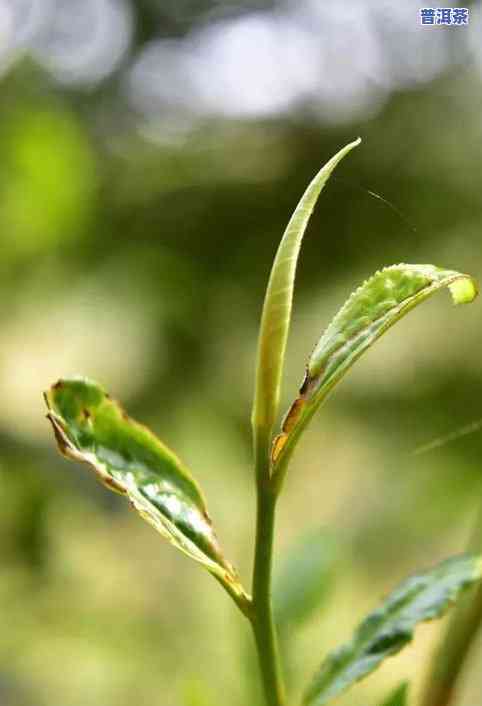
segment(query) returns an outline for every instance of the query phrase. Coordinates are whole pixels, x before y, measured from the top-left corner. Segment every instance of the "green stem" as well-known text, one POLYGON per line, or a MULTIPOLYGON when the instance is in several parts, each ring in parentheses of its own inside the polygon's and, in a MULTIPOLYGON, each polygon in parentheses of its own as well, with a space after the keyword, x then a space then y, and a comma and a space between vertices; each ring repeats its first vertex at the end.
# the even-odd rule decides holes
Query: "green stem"
MULTIPOLYGON (((473 645, 482 624, 482 585, 472 591, 459 602, 452 615, 440 644, 435 654, 421 701, 421 706, 450 706, 454 699, 457 685, 468 655, 473 645)), ((474 532, 468 548, 471 553, 480 554, 482 547, 482 506, 479 513, 474 532)))
POLYGON ((273 545, 276 503, 277 497, 270 480, 269 445, 265 442, 269 435, 258 435, 256 439, 257 515, 255 555, 253 579, 253 597, 251 621, 255 639, 267 706, 284 706, 285 702, 284 689, 282 681, 275 626, 274 622, 271 591, 273 545))

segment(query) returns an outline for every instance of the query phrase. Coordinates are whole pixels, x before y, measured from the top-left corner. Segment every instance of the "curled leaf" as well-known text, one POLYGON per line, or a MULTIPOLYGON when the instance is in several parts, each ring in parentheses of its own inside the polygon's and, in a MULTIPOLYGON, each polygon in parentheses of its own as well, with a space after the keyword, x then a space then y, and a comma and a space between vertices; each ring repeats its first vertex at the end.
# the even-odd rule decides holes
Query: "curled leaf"
POLYGON ((321 169, 308 186, 300 200, 287 226, 275 257, 271 271, 264 302, 260 328, 257 359, 255 392, 252 417, 253 428, 271 431, 277 416, 285 351, 290 323, 296 268, 303 236, 319 195, 337 164, 356 146, 360 143, 359 139, 344 147, 321 169))
POLYGON ((284 420, 281 433, 274 441, 272 452, 272 460, 276 468, 290 452, 304 427, 332 389, 361 355, 384 333, 408 312, 443 287, 448 287, 456 304, 471 302, 477 294, 476 282, 469 276, 455 271, 446 270, 430 265, 417 265, 401 264, 388 267, 376 273, 354 292, 326 329, 309 358, 305 376, 299 396, 293 403, 284 420))
POLYGON ((47 416, 52 425, 59 449, 67 458, 86 463, 94 470, 99 480, 110 489, 126 496, 140 515, 175 546, 193 559, 204 565, 233 595, 243 598, 245 594, 233 568, 224 558, 212 526, 201 491, 187 469, 172 451, 163 444, 149 429, 129 418, 122 408, 96 383, 84 378, 60 379, 44 396, 48 409, 47 416))
POLYGON ((353 639, 327 656, 306 693, 303 702, 304 706, 322 706, 376 669, 384 659, 397 653, 412 640, 415 627, 421 622, 441 617, 462 592, 482 577, 482 558, 468 555, 461 555, 445 561, 430 571, 409 578, 390 594, 383 604, 366 618, 356 629, 353 639))

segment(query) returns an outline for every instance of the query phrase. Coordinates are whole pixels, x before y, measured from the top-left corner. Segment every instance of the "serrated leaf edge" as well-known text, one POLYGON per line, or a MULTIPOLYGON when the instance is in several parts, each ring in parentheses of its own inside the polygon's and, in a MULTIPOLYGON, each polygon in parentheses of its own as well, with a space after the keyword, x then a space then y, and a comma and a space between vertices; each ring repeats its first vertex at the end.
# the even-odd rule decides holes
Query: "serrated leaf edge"
MULTIPOLYGON (((401 268, 414 269, 426 268, 433 271, 434 265, 416 265, 404 263, 400 263, 382 268, 378 270, 355 289, 332 319, 310 353, 305 369, 305 374, 297 396, 282 420, 280 433, 274 438, 271 449, 271 461, 275 470, 286 448, 286 444, 293 433, 308 404, 313 403, 313 414, 332 389, 343 376, 346 371, 343 366, 326 387, 326 392, 320 400, 314 400, 316 393, 316 384, 319 373, 314 376, 310 370, 311 359, 321 340, 343 315, 352 303, 369 284, 377 277, 387 272, 401 268)), ((405 314, 417 305, 420 299, 424 300, 445 286, 449 289, 454 304, 467 303, 475 298, 478 293, 478 286, 474 278, 467 274, 447 270, 447 278, 442 282, 433 279, 415 294, 408 297, 391 309, 370 322, 370 326, 387 317, 387 326, 382 326, 351 361, 349 367, 377 340, 405 314), (473 288, 473 298, 459 303, 452 289, 455 282, 465 280, 470 282, 473 288), (396 318, 390 319, 395 312, 396 318), (451 278, 448 273, 453 273, 451 278)), ((330 358, 336 354, 361 333, 357 332, 333 350, 330 358)), ((426 276, 431 276, 429 271, 426 276)))
MULTIPOLYGON (((317 677, 323 668, 324 661, 315 675, 302 700, 302 706, 323 706, 328 700, 336 698, 341 694, 374 672, 385 660, 397 654, 414 639, 415 631, 419 624, 429 622, 443 617, 455 603, 460 595, 482 578, 482 556, 473 557, 469 554, 462 554, 458 558, 473 559, 473 569, 471 576, 454 588, 443 604, 429 616, 416 622, 405 633, 406 639, 404 643, 389 653, 372 669, 359 677, 345 687, 332 694, 328 691, 324 698, 318 699, 310 696, 310 690, 314 687, 317 677)), ((369 613, 356 627, 351 641, 334 649, 326 659, 349 650, 351 644, 356 638, 358 632, 367 621, 381 611, 388 600, 395 594, 402 589, 404 585, 415 578, 430 574, 430 571, 434 571, 457 557, 448 559, 423 574, 417 574, 406 579, 387 596, 380 606, 369 613)), ((363 645, 354 653, 363 655, 363 645)), ((405 607, 404 605, 398 612, 402 612, 405 607)))

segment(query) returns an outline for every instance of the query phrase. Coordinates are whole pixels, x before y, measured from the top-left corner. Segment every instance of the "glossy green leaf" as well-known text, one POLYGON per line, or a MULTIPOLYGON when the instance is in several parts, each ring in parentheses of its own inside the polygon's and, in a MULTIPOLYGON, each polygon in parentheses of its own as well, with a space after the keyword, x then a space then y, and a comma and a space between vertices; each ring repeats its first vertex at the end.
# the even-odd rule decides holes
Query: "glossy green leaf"
POLYGON ((175 546, 193 559, 204 565, 232 594, 242 598, 245 594, 231 565, 224 559, 209 518, 201 491, 186 468, 172 451, 165 446, 150 430, 129 418, 122 408, 95 382, 82 378, 59 380, 45 395, 48 413, 60 451, 68 458, 89 464, 106 487, 126 496, 140 515, 175 546))
POLYGON ((281 465, 284 458, 288 458, 301 432, 329 393, 359 357, 384 333, 408 312, 443 287, 449 287, 455 304, 472 302, 477 293, 476 283, 470 276, 454 271, 441 269, 431 265, 417 265, 401 264, 386 268, 376 273, 354 292, 326 329, 309 359, 305 376, 299 395, 291 407, 283 422, 281 434, 274 441, 272 455, 275 466, 281 465))
POLYGON ((304 706, 321 706, 375 670, 384 659, 399 652, 404 646, 412 640, 414 629, 418 623, 434 619, 443 615, 451 603, 455 601, 461 592, 480 579, 482 574, 482 558, 463 555, 445 561, 430 571, 409 578, 390 594, 383 604, 366 618, 358 627, 351 642, 342 646, 327 656, 307 691, 303 702, 304 706))
POLYGON ((408 688, 409 686, 407 682, 403 682, 388 698, 388 699, 383 702, 382 706, 407 706, 408 702, 408 688))
POLYGON ((265 297, 261 321, 258 348, 255 390, 252 419, 254 429, 263 429, 270 433, 277 416, 284 358, 291 317, 291 311, 297 262, 304 233, 319 195, 335 167, 344 156, 360 143, 359 139, 344 147, 319 171, 307 188, 296 208, 287 226, 280 244, 272 267, 265 297))
POLYGON ((338 543, 332 534, 325 530, 319 530, 299 539, 288 553, 275 577, 273 591, 274 611, 278 628, 283 633, 291 634, 292 629, 299 626, 309 619, 322 605, 327 598, 333 585, 335 570, 340 558, 340 552, 338 543))

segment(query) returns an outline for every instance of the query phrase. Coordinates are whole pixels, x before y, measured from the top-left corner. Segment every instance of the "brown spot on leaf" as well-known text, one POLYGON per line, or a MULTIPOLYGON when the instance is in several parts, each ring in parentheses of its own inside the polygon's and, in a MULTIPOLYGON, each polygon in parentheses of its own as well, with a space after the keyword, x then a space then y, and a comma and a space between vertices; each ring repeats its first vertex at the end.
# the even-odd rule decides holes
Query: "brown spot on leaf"
POLYGON ((64 456, 68 456, 68 448, 64 438, 61 434, 60 431, 56 425, 52 423, 52 420, 48 417, 52 424, 54 434, 58 447, 60 451, 64 456))
POLYGON ((58 389, 62 388, 64 383, 63 382, 62 380, 58 380, 52 387, 52 389, 58 390, 58 389))
MULTIPOLYGON (((102 481, 106 487, 110 489, 123 495, 126 493, 124 486, 112 477, 108 475, 102 476, 102 481)), ((131 503, 132 507, 135 506, 131 503)))
POLYGON ((309 375, 308 371, 307 371, 304 378, 303 382, 300 388, 299 393, 302 398, 306 400, 310 397, 312 392, 316 387, 318 380, 322 373, 322 371, 314 378, 309 375))
POLYGON ((275 437, 273 443, 271 455, 272 462, 275 463, 285 444, 287 440, 288 436, 286 433, 282 433, 275 437))
POLYGON ((294 401, 289 410, 283 422, 282 427, 282 431, 287 434, 289 434, 295 426, 302 413, 304 407, 306 403, 303 398, 299 397, 294 401))
POLYGON ((54 416, 49 412, 46 416, 50 423, 51 423, 58 448, 61 454, 67 458, 71 459, 75 457, 72 450, 71 445, 63 430, 59 425, 54 416))
POLYGON ((300 395, 303 396, 308 391, 309 387, 310 377, 309 379, 308 371, 306 371, 305 374, 303 381, 299 390, 300 395))
MULTIPOLYGON (((274 439, 271 454, 271 459, 274 464, 286 443, 289 436, 297 424, 303 412, 306 402, 303 397, 298 397, 292 404, 282 423, 282 432, 274 439)), ((308 379, 306 376, 305 381, 308 379)), ((305 383, 304 381, 302 388, 305 383)))

